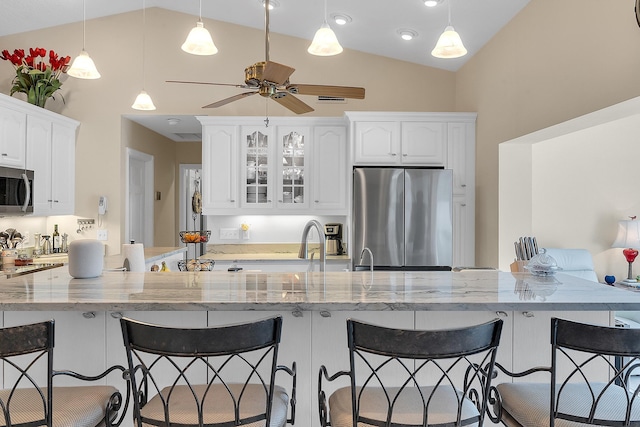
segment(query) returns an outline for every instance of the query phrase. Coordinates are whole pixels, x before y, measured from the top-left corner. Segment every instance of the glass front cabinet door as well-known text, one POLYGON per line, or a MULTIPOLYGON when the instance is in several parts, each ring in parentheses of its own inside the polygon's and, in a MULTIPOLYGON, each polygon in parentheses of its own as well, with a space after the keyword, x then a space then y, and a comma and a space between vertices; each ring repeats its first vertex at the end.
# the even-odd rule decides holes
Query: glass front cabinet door
POLYGON ((269 130, 262 127, 243 127, 241 139, 243 146, 243 180, 245 183, 242 196, 243 202, 243 206, 247 208, 268 208, 272 206, 272 182, 273 178, 272 165, 272 140, 269 130))
POLYGON ((309 206, 307 181, 310 175, 308 168, 308 160, 307 156, 309 144, 309 129, 305 127, 297 127, 279 126, 277 132, 278 171, 277 176, 278 180, 277 193, 278 207, 282 209, 291 210, 296 210, 307 209, 309 206))

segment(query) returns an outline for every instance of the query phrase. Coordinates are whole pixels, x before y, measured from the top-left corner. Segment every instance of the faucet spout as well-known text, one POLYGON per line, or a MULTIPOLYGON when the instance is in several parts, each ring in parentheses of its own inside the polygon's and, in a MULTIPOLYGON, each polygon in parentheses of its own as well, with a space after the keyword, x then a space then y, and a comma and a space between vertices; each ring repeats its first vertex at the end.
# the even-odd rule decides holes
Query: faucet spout
POLYGON ((318 234, 320 242, 320 271, 324 272, 326 264, 326 250, 325 239, 326 237, 324 233, 323 228, 319 221, 315 220, 309 220, 306 224, 303 230, 300 249, 299 251, 298 258, 304 259, 308 259, 308 236, 311 228, 315 228, 318 234))
POLYGON ((365 252, 368 252, 370 260, 370 271, 373 272, 374 270, 374 261, 372 252, 369 247, 364 247, 361 253, 359 262, 362 266, 362 260, 363 262, 365 252))

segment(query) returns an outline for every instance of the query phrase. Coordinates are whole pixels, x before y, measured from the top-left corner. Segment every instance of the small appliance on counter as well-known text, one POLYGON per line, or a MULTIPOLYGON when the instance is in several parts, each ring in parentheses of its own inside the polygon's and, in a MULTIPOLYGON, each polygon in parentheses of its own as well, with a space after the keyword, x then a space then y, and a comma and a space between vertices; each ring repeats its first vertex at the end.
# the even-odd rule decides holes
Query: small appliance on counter
POLYGON ((326 255, 343 255, 342 233, 343 224, 339 223, 328 223, 324 225, 324 230, 326 238, 326 255))

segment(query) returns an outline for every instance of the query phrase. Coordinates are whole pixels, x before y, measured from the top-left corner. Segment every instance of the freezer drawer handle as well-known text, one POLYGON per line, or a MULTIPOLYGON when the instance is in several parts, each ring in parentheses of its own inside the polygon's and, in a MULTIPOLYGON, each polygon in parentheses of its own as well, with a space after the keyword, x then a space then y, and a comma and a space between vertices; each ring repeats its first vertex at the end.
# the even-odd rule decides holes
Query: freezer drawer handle
POLYGON ((496 311, 496 315, 501 318, 505 318, 508 317, 508 313, 504 311, 496 311))

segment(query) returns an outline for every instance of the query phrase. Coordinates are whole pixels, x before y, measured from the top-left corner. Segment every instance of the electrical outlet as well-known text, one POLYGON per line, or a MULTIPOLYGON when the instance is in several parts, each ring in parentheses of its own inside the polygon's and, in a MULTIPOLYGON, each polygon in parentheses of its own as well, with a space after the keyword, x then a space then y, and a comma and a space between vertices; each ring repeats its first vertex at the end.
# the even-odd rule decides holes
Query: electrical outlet
POLYGON ((105 241, 108 240, 108 233, 106 229, 98 229, 97 231, 97 235, 96 239, 101 241, 105 241))
POLYGON ((230 240, 239 239, 239 229, 235 228, 222 228, 221 227, 219 236, 220 240, 230 240))

